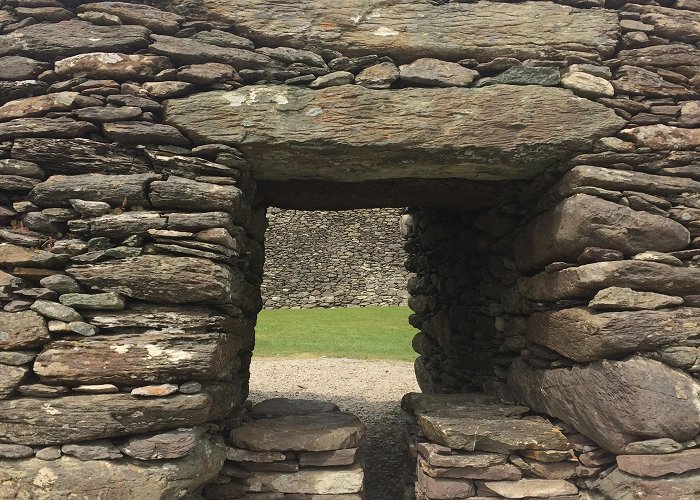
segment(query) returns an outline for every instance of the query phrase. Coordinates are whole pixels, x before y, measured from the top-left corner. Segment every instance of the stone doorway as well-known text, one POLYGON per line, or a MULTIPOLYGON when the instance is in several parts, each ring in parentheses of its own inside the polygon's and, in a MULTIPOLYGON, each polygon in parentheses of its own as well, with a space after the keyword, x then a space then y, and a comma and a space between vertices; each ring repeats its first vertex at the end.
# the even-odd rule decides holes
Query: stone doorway
POLYGON ((403 401, 418 451, 414 495, 431 498, 547 496, 621 499, 635 497, 693 498, 698 495, 700 241, 697 5, 690 0, 647 5, 614 1, 462 2, 351 0, 330 8, 327 2, 153 0, 135 3, 6 1, 0 17, 0 498, 174 498, 195 494, 218 474, 227 454, 223 437, 238 425, 247 395, 264 257, 265 207, 323 210, 377 207, 411 207, 401 223, 409 254, 411 323, 421 331, 415 338, 417 380, 426 396, 403 401), (471 453, 497 453, 499 480, 455 464, 471 453), (491 446, 479 432, 497 430, 500 424, 532 429, 529 440, 491 446))

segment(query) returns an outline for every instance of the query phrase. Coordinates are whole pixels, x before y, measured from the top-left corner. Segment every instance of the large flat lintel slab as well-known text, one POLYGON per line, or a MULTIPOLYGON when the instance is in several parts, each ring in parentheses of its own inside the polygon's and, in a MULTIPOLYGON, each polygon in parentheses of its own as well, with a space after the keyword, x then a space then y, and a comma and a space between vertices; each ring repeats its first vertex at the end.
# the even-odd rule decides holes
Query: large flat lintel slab
POLYGON ((596 59, 608 57, 617 45, 618 21, 617 12, 601 9, 580 9, 548 2, 536 1, 518 3, 490 2, 434 4, 426 0, 344 0, 338 3, 324 0, 294 1, 282 0, 150 0, 151 4, 187 15, 231 23, 236 31, 264 46, 287 46, 313 50, 332 49, 351 57, 371 54, 388 55, 398 62, 408 62, 425 56, 455 61, 471 57, 484 62, 499 57, 515 57, 521 59, 560 60, 573 55, 596 59))
POLYGON ((590 149, 594 141, 619 130, 625 122, 610 109, 560 88, 498 85, 476 89, 454 88, 412 88, 397 90, 370 90, 353 84, 317 90, 283 85, 259 85, 228 91, 206 92, 166 102, 166 122, 178 127, 198 143, 223 143, 237 146, 247 154, 257 180, 275 181, 308 180, 356 182, 392 179, 456 179, 494 181, 532 178, 557 161, 567 158, 573 153, 590 149))

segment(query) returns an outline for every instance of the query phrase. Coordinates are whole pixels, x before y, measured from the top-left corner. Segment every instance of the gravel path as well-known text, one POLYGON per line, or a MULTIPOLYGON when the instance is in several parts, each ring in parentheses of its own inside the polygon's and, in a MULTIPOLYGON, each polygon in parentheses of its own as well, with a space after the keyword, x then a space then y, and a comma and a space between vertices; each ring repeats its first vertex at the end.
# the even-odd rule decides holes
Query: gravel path
POLYGON ((401 440, 402 421, 400 415, 400 399, 405 393, 419 391, 413 369, 413 362, 375 361, 329 358, 289 359, 265 358, 253 358, 251 369, 250 398, 254 403, 273 397, 282 397, 331 400, 343 410, 354 413, 367 425, 366 476, 365 487, 367 500, 395 500, 401 498, 400 484, 402 455, 401 440))

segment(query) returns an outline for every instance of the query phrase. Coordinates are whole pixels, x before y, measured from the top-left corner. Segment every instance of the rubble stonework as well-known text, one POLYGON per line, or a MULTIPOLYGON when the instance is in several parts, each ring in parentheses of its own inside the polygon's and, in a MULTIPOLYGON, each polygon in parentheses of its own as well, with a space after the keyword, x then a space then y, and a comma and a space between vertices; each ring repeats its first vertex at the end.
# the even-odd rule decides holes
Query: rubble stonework
POLYGON ((269 209, 265 248, 266 257, 264 275, 261 291, 265 308, 397 306, 407 304, 406 286, 409 274, 404 265, 405 254, 402 248, 399 230, 400 209, 379 209, 327 212, 269 209))
POLYGON ((408 207, 401 220, 415 328, 416 376, 424 393, 462 393, 468 404, 438 399, 438 412, 406 406, 418 423, 409 425, 419 460, 407 494, 422 498, 695 498, 700 492, 700 324, 700 104, 700 7, 695 0, 640 1, 580 0, 512 2, 377 1, 309 2, 151 0, 139 3, 25 0, 3 0, 0 13, 0 498, 152 499, 159 498, 356 498, 361 494, 360 460, 325 468, 324 460, 350 461, 351 450, 303 458, 303 454, 355 449, 361 444, 362 424, 346 414, 282 416, 251 420, 245 404, 263 271, 267 206, 305 210, 408 207), (251 466, 242 450, 266 454, 261 466, 251 466), (283 449, 270 448, 272 431, 288 440, 283 449), (320 428, 334 431, 300 444, 320 428))

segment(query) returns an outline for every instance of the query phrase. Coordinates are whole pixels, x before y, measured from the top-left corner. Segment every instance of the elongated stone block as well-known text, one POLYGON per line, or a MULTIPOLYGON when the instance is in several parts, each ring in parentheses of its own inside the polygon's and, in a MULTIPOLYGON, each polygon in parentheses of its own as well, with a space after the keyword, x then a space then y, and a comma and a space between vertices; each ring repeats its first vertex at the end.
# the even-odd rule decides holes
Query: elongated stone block
POLYGON ((585 194, 578 194, 566 199, 553 209, 538 216, 524 229, 514 243, 515 258, 519 268, 525 271, 535 271, 555 261, 575 262, 577 257, 588 247, 599 247, 619 250, 629 256, 649 250, 667 252, 685 249, 690 241, 690 233, 684 226, 665 217, 634 210, 624 206, 585 194))
POLYGON ((35 186, 30 195, 30 200, 40 207, 71 207, 69 199, 82 199, 88 201, 104 201, 115 207, 149 206, 150 203, 146 194, 147 184, 151 181, 161 178, 156 174, 108 175, 92 173, 94 174, 70 175, 55 175, 50 177, 45 181, 35 186))
POLYGON ((144 433, 181 427, 187 427, 224 417, 236 405, 240 404, 242 396, 234 383, 206 384, 204 392, 192 395, 179 394, 167 397, 141 399, 126 393, 65 396, 48 400, 43 398, 23 398, 0 401, 0 442, 42 446, 144 433))
POLYGON ((226 92, 208 92, 166 102, 166 121, 185 131, 193 141, 201 143, 224 143, 237 146, 247 154, 255 179, 272 181, 315 180, 346 182, 375 181, 385 179, 442 179, 503 180, 532 178, 552 163, 577 151, 587 150, 596 139, 617 131, 625 122, 611 110, 594 102, 576 97, 568 90, 548 87, 496 85, 479 89, 450 88, 434 89, 370 90, 353 84, 316 90, 292 86, 263 85, 226 92))
POLYGON ((670 438, 683 443, 700 433, 700 384, 684 372, 672 369, 660 362, 639 357, 634 357, 624 361, 598 361, 585 365, 562 369, 538 370, 534 369, 521 360, 517 360, 511 365, 508 376, 508 382, 516 398, 529 406, 532 410, 550 415, 561 419, 597 443, 603 448, 617 454, 623 453, 626 445, 641 439, 670 438))
POLYGON ((322 48, 336 50, 350 57, 372 54, 388 55, 397 62, 406 63, 424 57, 455 61, 466 58, 488 61, 501 56, 522 59, 561 59, 572 54, 597 59, 611 54, 617 43, 618 20, 615 12, 602 10, 583 10, 545 2, 527 2, 515 4, 489 2, 434 4, 428 1, 400 0, 388 3, 380 0, 347 0, 337 4, 330 4, 321 0, 306 2, 284 2, 269 0, 207 0, 195 3, 182 0, 154 0, 160 8, 171 8, 181 13, 231 23, 244 35, 256 41, 256 46, 287 46, 313 50, 322 48))
POLYGON ((238 270, 205 259, 188 257, 175 257, 159 255, 145 255, 127 259, 110 261, 94 265, 76 266, 67 269, 67 273, 84 286, 107 290, 117 291, 129 297, 160 303, 172 304, 199 303, 224 304, 234 302, 243 296, 245 286, 243 277, 238 270))
POLYGON ((235 351, 226 334, 183 334, 175 336, 165 334, 151 333, 150 334, 101 336, 74 340, 60 340, 50 343, 35 360, 34 370, 43 382, 51 384, 121 384, 130 385, 216 379, 240 368, 240 363, 234 363, 235 351))
POLYGON ((601 262, 568 268, 553 272, 542 272, 532 277, 519 280, 518 289, 525 297, 534 300, 556 301, 564 299, 583 298, 591 298, 600 290, 610 287, 627 287, 639 291, 650 291, 674 296, 695 295, 700 287, 700 269, 691 267, 679 267, 653 262, 629 260, 627 261, 601 262))
POLYGON ((355 493, 362 490, 364 474, 361 466, 357 465, 349 468, 336 468, 324 470, 324 468, 308 469, 290 473, 282 472, 252 472, 245 481, 250 492, 259 492, 274 491, 292 494, 297 493, 313 495, 333 495, 355 493))
POLYGON ((528 320, 527 329, 527 337, 534 342, 549 348, 577 362, 583 362, 613 357, 638 351, 645 351, 684 340, 700 333, 700 308, 682 308, 669 310, 651 311, 596 312, 586 308, 575 308, 533 314, 528 320))
POLYGON ((124 459, 119 462, 120 466, 109 460, 93 460, 83 461, 67 455, 52 461, 35 458, 20 460, 0 460, 0 482, 3 486, 0 492, 0 499, 5 500, 20 498, 107 498, 111 500, 155 499, 176 498, 184 492, 191 492, 215 478, 224 462, 225 454, 223 443, 216 439, 208 438, 199 442, 188 456, 174 460, 141 461, 134 459, 124 459))

